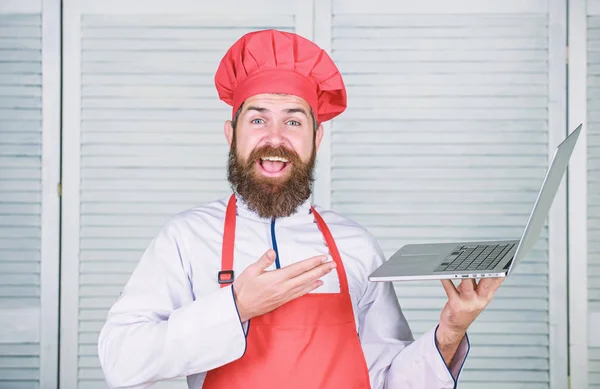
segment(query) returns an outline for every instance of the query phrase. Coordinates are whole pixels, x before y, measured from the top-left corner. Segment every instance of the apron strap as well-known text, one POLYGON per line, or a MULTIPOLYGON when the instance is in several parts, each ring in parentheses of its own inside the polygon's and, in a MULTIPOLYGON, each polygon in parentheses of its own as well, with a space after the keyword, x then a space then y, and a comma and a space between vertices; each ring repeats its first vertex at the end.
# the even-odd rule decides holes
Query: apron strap
POLYGON ((326 244, 327 245, 335 263, 340 285, 340 292, 344 294, 349 294, 349 290, 347 278, 343 263, 339 252, 337 246, 327 225, 319 213, 311 205, 311 210, 319 228, 324 237, 326 244))
POLYGON ((235 195, 232 195, 229 200, 226 211, 224 226, 222 249, 222 259, 221 270, 218 274, 218 281, 222 288, 227 286, 234 281, 233 263, 234 257, 234 248, 236 219, 236 199, 235 195))

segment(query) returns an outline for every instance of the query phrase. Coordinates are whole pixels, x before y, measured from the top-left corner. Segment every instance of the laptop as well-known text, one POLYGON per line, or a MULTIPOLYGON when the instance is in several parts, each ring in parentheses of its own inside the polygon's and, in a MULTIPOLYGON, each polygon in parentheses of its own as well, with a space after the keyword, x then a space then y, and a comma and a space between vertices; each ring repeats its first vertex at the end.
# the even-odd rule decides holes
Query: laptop
POLYGON ((394 254, 368 277, 369 281, 405 281, 501 277, 508 277, 520 263, 536 242, 547 218, 550 209, 565 172, 582 127, 581 123, 556 149, 531 212, 520 239, 506 240, 411 244, 404 246, 394 254))

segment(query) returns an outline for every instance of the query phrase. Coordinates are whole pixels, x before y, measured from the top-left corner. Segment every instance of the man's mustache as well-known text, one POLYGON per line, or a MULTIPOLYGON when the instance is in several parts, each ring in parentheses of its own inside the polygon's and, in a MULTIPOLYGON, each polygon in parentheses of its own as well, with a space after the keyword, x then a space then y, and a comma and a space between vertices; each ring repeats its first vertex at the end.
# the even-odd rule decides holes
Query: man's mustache
POLYGON ((294 151, 284 146, 276 147, 270 145, 266 145, 252 151, 247 160, 247 163, 252 163, 257 160, 264 157, 275 157, 284 158, 293 163, 297 163, 301 161, 299 155, 294 151))

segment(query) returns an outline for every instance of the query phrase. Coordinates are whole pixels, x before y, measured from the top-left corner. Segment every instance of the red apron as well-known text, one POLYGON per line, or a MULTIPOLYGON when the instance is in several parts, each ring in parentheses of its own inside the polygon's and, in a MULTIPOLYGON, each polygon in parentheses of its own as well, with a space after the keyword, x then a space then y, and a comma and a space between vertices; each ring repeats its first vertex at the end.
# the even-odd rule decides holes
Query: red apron
MULTIPOLYGON (((311 207, 314 217, 335 262, 340 284, 340 293, 319 293, 307 294, 289 302, 269 313, 251 319, 248 331, 246 352, 241 358, 208 372, 202 389, 248 388, 273 389, 363 389, 370 388, 368 369, 357 333, 347 279, 341 258, 329 229, 319 214, 311 207)), ((222 259, 222 271, 233 270, 233 255, 236 213, 235 196, 231 196, 226 212, 222 259)))

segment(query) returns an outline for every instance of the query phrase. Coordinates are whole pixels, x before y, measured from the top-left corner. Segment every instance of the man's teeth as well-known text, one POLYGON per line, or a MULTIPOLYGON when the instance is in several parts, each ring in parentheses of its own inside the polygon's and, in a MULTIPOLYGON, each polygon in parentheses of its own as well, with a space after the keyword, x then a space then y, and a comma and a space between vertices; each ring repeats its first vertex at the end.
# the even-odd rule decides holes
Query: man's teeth
POLYGON ((260 159, 270 161, 277 161, 286 163, 289 162, 287 159, 279 157, 265 157, 260 159))

